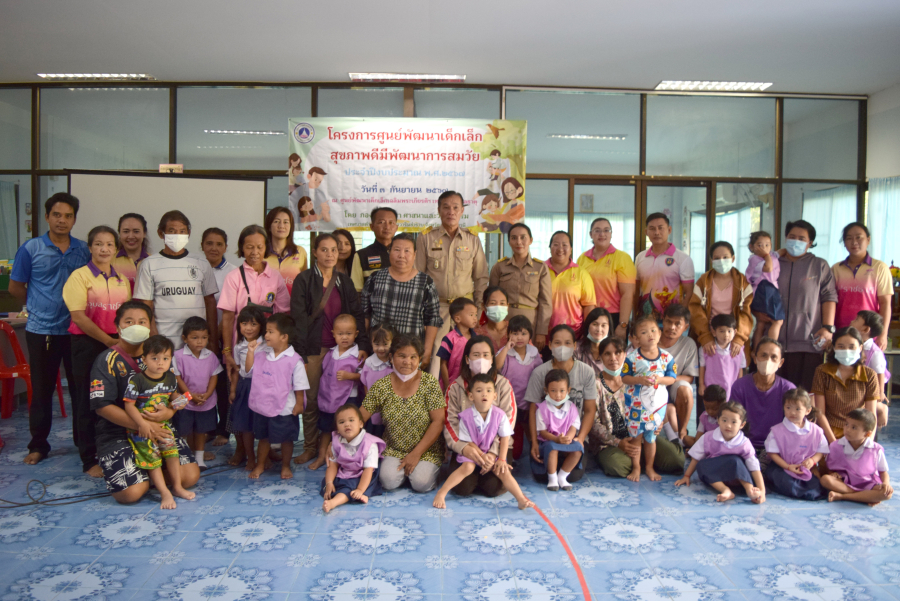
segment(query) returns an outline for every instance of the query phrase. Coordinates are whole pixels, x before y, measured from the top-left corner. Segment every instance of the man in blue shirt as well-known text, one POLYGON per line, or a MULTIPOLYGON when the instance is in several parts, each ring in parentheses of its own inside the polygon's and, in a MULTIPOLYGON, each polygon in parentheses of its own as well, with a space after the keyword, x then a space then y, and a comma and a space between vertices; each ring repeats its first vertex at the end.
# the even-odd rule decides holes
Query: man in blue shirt
POLYGON ((70 232, 75 223, 80 201, 70 194, 61 192, 50 197, 45 203, 45 217, 49 231, 42 236, 29 240, 17 250, 10 279, 9 292, 27 307, 29 315, 26 327, 26 342, 28 347, 33 391, 29 420, 31 436, 25 463, 33 465, 44 459, 51 452, 48 440, 52 419, 52 398, 61 360, 70 379, 72 372, 69 326, 70 315, 62 296, 63 287, 72 272, 86 265, 91 256, 86 242, 71 237, 70 232))

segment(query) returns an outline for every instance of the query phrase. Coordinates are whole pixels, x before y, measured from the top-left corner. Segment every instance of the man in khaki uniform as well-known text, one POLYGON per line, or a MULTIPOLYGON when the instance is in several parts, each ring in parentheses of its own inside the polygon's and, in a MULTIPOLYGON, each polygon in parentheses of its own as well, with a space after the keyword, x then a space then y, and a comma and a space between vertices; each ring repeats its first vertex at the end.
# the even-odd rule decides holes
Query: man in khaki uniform
POLYGON ((449 304, 456 298, 465 296, 475 301, 479 314, 483 307, 483 294, 488 284, 488 270, 482 245, 478 236, 459 226, 464 207, 462 196, 453 190, 442 193, 438 200, 438 210, 441 221, 441 227, 427 229, 418 236, 416 244, 416 269, 432 277, 439 295, 441 317, 444 323, 436 337, 429 370, 435 377, 439 377, 440 361, 434 360, 442 339, 449 332, 452 321, 449 316, 449 304))

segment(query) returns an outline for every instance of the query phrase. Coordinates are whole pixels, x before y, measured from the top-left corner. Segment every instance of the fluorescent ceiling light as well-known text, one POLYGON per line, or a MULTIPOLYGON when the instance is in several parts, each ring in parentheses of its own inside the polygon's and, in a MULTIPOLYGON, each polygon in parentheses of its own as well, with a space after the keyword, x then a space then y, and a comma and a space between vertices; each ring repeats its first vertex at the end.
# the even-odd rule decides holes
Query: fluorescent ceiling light
POLYGON ((465 75, 418 74, 386 73, 353 73, 349 73, 351 81, 362 82, 397 82, 420 83, 464 83, 466 79, 465 75))
POLYGON ((593 140, 622 141, 626 140, 627 136, 626 134, 562 134, 556 133, 556 134, 547 134, 547 138, 564 139, 593 140))
POLYGON ((95 81, 100 80, 121 81, 125 80, 132 81, 155 81, 156 77, 146 74, 121 74, 99 73, 67 73, 57 74, 37 73, 38 77, 47 79, 60 80, 84 80, 95 81))
POLYGON ((712 91, 735 92, 756 92, 763 91, 772 86, 773 82, 732 82, 710 81, 676 81, 663 81, 654 89, 660 91, 672 90, 683 91, 712 91))
POLYGON ((281 131, 264 131, 242 130, 211 130, 205 129, 203 133, 214 134, 221 134, 244 135, 286 135, 286 133, 281 131))

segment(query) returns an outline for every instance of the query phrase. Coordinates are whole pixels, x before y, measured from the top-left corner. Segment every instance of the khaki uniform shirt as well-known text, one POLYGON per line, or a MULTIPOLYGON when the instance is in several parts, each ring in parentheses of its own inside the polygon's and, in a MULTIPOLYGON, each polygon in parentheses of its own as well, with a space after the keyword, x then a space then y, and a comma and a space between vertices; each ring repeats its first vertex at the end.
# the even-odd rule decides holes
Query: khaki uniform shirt
POLYGON ((526 314, 531 320, 536 335, 547 335, 551 312, 552 284, 548 267, 543 261, 535 260, 529 254, 523 266, 519 268, 510 257, 501 258, 493 267, 490 274, 490 285, 499 286, 507 293, 509 300, 510 314, 526 314))
POLYGON ((480 239, 461 226, 452 240, 443 227, 426 229, 416 240, 416 269, 432 277, 437 289, 441 304, 449 304, 453 299, 465 296, 474 300, 480 312, 483 302, 483 294, 488 284, 488 273, 486 260, 480 239))

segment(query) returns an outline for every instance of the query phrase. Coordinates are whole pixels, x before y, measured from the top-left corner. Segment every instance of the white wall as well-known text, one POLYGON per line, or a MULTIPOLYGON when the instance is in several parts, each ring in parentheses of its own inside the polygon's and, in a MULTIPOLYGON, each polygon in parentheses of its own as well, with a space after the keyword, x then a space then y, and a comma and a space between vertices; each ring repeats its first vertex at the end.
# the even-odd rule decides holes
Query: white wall
POLYGON ((900 176, 900 83, 870 96, 868 103, 867 162, 867 178, 900 176))

